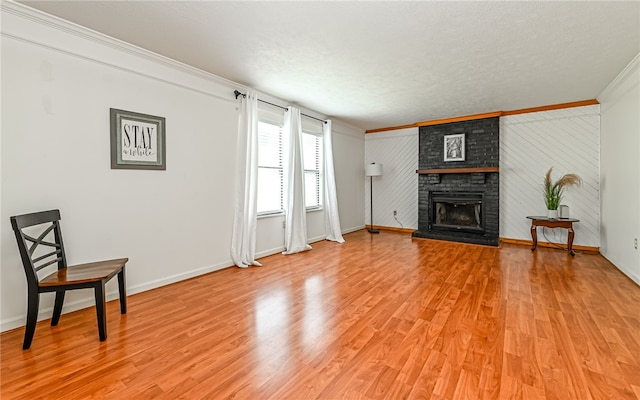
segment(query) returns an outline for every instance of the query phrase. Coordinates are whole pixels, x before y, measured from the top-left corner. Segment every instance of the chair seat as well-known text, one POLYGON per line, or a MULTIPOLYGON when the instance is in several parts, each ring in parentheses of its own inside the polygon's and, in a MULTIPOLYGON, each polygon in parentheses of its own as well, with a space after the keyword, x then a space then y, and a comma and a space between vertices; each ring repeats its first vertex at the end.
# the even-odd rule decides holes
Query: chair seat
POLYGON ((102 280, 107 280, 116 275, 125 265, 129 258, 116 259, 89 263, 72 266, 58 270, 40 280, 39 287, 66 285, 67 284, 77 284, 101 281, 102 280))

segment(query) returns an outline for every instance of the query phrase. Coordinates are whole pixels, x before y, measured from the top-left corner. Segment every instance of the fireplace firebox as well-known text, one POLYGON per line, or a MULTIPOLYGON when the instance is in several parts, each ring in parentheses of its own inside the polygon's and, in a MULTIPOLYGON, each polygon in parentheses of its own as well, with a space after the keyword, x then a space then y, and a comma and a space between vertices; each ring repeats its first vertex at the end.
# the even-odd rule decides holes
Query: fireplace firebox
POLYGON ((433 214, 431 219, 432 223, 428 230, 448 230, 480 233, 484 232, 483 193, 455 192, 431 192, 430 200, 430 208, 433 214))

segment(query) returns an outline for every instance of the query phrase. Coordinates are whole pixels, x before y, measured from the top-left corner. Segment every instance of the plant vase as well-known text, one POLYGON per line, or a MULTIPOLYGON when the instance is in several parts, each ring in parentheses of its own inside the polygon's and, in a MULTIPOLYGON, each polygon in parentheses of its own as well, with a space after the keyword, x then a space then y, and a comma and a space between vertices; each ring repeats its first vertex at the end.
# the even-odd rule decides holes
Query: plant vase
POLYGON ((545 176, 543 190, 544 198, 547 210, 547 219, 558 219, 558 208, 561 202, 566 189, 571 186, 580 186, 582 182, 581 178, 575 174, 565 174, 558 180, 554 182, 551 178, 552 168, 550 168, 547 172, 545 176))

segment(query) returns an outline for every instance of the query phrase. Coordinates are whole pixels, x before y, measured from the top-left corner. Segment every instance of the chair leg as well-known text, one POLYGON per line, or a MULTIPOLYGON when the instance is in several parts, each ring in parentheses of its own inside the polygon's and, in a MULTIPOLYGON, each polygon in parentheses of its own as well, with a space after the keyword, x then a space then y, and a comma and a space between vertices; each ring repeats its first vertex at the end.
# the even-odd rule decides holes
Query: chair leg
POLYGON ((126 289, 126 284, 125 271, 124 266, 123 268, 118 274, 118 280, 119 290, 120 302, 121 314, 126 314, 127 310, 126 289))
POLYGON ((25 333, 23 344, 23 351, 30 348, 35 331, 37 320, 39 304, 39 294, 36 288, 35 290, 28 290, 28 306, 25 333))
POLYGON ((106 323, 105 302, 105 282, 101 281, 94 287, 97 318, 98 326, 100 341, 106 340, 107 334, 106 323))
POLYGON ((56 291, 55 303, 54 304, 53 314, 51 322, 51 326, 57 326, 58 323, 60 318, 64 300, 66 291, 62 290, 58 291, 56 291))

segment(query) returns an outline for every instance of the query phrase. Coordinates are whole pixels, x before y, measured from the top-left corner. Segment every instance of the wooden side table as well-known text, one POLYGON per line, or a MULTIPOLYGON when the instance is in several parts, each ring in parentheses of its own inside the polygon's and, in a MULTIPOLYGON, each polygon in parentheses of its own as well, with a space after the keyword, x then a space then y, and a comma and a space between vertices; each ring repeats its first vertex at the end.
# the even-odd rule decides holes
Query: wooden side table
POLYGON ((553 228, 563 228, 568 229, 568 239, 567 248, 572 257, 575 254, 572 248, 574 237, 573 223, 580 220, 571 218, 557 219, 552 219, 542 216, 528 216, 526 217, 532 221, 531 229, 532 243, 532 247, 531 251, 535 250, 537 246, 537 227, 539 226, 553 228))

